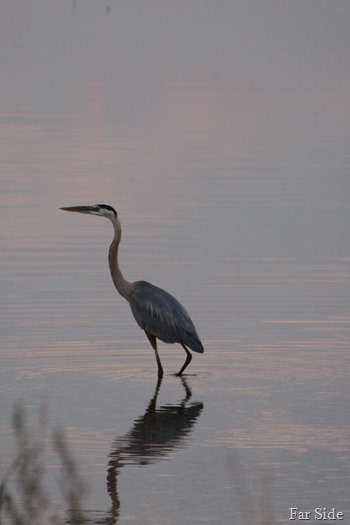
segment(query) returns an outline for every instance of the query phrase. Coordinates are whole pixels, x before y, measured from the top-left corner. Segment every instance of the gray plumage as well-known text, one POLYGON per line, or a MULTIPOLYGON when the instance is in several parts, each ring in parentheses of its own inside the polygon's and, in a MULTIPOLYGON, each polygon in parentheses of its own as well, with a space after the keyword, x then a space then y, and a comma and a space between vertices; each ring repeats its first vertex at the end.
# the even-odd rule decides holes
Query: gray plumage
POLYGON ((177 343, 184 344, 194 351, 201 353, 204 351, 195 328, 185 308, 170 294, 164 290, 145 281, 137 281, 132 284, 133 292, 129 299, 131 309, 137 323, 144 330, 154 335, 159 339, 166 343, 177 343))
POLYGON ((186 359, 184 364, 177 375, 181 375, 192 359, 192 355, 187 348, 203 354, 204 349, 192 321, 184 307, 170 294, 164 290, 145 281, 129 282, 124 278, 119 267, 118 258, 118 250, 121 237, 121 228, 117 213, 111 206, 101 204, 97 205, 60 208, 63 210, 107 217, 112 222, 114 229, 114 237, 109 250, 109 263, 112 279, 118 291, 129 303, 136 322, 146 334, 154 350, 158 368, 158 377, 164 375, 157 348, 157 338, 166 343, 180 343, 186 353, 186 359))

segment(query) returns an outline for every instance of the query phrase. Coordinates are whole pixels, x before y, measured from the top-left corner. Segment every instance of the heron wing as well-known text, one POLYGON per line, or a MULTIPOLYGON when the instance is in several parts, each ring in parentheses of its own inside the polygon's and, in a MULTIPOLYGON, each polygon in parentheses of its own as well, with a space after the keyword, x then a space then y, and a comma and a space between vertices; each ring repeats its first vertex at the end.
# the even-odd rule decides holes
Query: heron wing
POLYGON ((152 334, 159 339, 167 343, 181 343, 186 345, 194 351, 202 353, 203 348, 195 328, 185 308, 170 294, 164 290, 145 281, 138 281, 132 284, 133 292, 129 299, 131 309, 136 321, 141 328, 147 332, 152 334))

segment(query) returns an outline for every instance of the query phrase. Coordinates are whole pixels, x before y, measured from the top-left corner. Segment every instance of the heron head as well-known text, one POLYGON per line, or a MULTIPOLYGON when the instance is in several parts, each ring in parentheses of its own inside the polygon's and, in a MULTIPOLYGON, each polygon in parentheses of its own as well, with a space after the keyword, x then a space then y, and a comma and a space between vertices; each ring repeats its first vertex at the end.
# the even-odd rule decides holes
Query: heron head
POLYGON ((64 207, 60 208, 61 210, 75 212, 100 216, 105 217, 109 219, 113 222, 115 222, 117 218, 117 213, 114 208, 108 205, 104 204, 98 204, 90 206, 82 206, 64 207))

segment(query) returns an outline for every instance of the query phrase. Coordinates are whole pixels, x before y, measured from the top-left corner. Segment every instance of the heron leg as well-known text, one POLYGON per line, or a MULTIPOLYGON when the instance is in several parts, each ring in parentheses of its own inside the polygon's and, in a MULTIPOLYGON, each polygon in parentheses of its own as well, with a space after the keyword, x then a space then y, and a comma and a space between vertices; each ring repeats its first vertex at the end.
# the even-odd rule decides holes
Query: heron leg
POLYGON ((184 371, 191 361, 192 359, 192 355, 188 350, 185 345, 181 343, 181 345, 184 349, 187 355, 186 359, 184 364, 180 370, 176 375, 179 377, 181 376, 184 371))
POLYGON ((156 337, 152 334, 146 331, 145 332, 149 341, 151 345, 154 350, 157 363, 158 367, 158 377, 162 377, 163 375, 163 369, 158 352, 157 348, 157 344, 156 337))

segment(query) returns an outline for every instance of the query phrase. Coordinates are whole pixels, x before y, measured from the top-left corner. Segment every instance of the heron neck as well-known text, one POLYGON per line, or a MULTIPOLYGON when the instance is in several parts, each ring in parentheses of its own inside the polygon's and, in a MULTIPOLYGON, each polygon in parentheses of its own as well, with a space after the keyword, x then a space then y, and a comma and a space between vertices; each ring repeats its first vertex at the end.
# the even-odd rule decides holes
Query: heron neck
POLYGON ((119 246, 121 238, 121 228, 118 220, 119 223, 113 224, 114 228, 114 238, 110 246, 108 259, 111 275, 113 281, 115 286, 120 294, 127 300, 129 300, 130 293, 131 289, 131 285, 123 276, 119 266, 118 255, 119 246))

